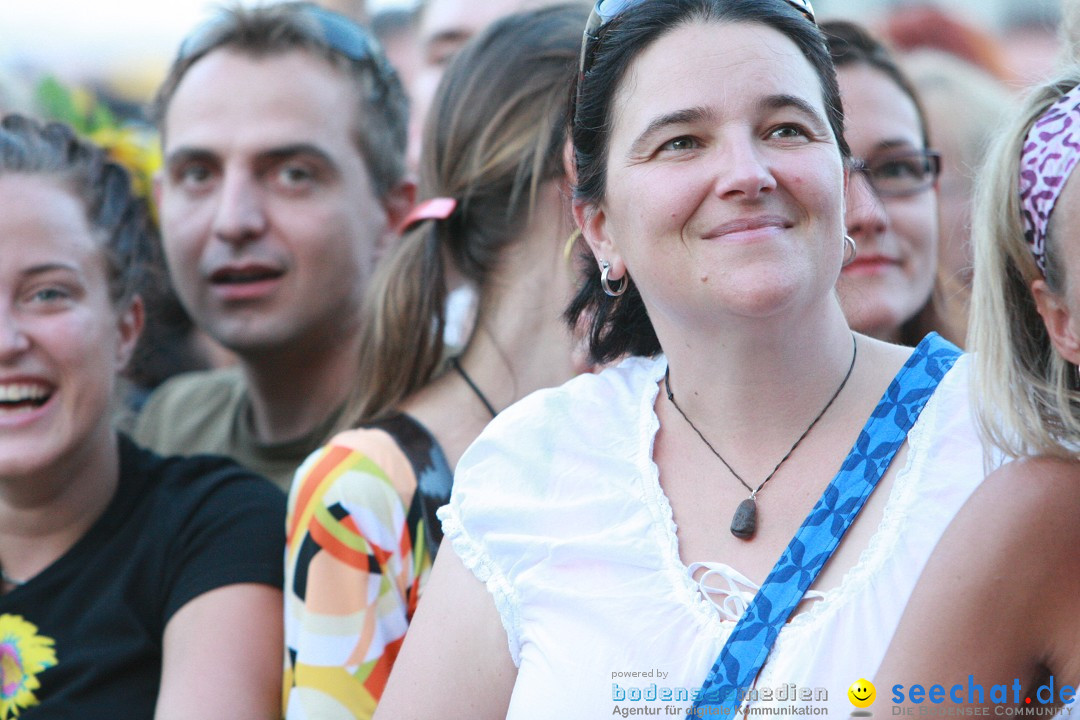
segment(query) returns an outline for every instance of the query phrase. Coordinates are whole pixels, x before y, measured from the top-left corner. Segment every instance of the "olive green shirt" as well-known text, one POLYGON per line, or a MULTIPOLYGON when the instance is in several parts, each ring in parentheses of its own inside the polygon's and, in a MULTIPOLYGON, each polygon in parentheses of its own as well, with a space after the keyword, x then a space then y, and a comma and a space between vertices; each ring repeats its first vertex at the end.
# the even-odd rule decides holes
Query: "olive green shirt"
POLYGON ((185 373, 172 378, 154 391, 136 420, 133 434, 137 443, 164 455, 218 454, 227 456, 268 478, 287 493, 297 468, 309 454, 326 442, 338 419, 341 409, 334 409, 320 425, 303 437, 279 443, 261 443, 255 436, 246 384, 241 369, 233 367, 218 370, 185 373))

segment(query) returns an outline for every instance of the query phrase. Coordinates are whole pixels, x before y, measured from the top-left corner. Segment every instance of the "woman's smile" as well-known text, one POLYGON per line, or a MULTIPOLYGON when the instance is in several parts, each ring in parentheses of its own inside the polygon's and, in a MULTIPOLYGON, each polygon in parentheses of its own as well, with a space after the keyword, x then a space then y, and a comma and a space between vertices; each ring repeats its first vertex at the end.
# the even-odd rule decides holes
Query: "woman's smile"
POLYGON ((736 219, 721 224, 706 232, 703 237, 707 240, 720 240, 733 243, 746 243, 773 238, 785 230, 791 228, 794 224, 785 218, 777 215, 762 215, 736 219))
POLYGON ((637 286, 652 318, 660 326, 664 317, 679 317, 691 333, 741 317, 761 318, 801 304, 792 299, 827 296, 840 268, 843 250, 843 163, 827 118, 820 83, 812 67, 791 40, 769 27, 689 24, 669 32, 638 57, 631 70, 635 82, 622 86, 621 111, 614 119, 609 156, 606 198, 583 232, 611 240, 596 254, 612 263, 617 278, 625 270, 637 286))

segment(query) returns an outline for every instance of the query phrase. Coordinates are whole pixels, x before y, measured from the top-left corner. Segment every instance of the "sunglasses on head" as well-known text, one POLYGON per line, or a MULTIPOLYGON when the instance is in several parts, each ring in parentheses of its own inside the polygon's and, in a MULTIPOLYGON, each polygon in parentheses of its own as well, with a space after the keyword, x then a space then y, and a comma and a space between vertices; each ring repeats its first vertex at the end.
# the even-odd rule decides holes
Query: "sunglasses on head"
MULTIPOLYGON (((314 4, 305 2, 292 5, 296 15, 317 27, 323 41, 335 52, 353 61, 370 63, 375 67, 377 79, 385 85, 392 71, 377 40, 361 27, 346 17, 314 4)), ((228 14, 222 13, 200 24, 184 38, 179 47, 176 62, 183 62, 207 52, 223 42, 223 34, 230 21, 228 14)))
MULTIPOLYGON (((579 67, 579 71, 582 76, 590 69, 592 62, 592 56, 601 31, 610 21, 629 7, 644 0, 599 0, 594 6, 586 25, 583 36, 579 67)), ((815 15, 810 0, 785 0, 786 3, 798 11, 810 22, 816 25, 815 15)))

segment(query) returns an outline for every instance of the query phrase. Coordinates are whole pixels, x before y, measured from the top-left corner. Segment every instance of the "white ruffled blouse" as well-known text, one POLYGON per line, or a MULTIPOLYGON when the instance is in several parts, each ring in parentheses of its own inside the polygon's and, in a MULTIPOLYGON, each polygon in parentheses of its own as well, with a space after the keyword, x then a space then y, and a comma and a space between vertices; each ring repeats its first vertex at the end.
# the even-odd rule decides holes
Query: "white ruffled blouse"
MULTIPOLYGON (((451 502, 439 512, 449 545, 491 592, 507 634, 510 655, 519 668, 508 719, 601 718, 622 715, 622 709, 661 708, 659 715, 678 716, 672 709, 686 709, 756 587, 718 558, 705 559, 708 572, 698 580, 680 558, 672 510, 660 484, 651 450, 659 424, 653 408, 667 360, 632 358, 598 375, 583 375, 558 388, 536 392, 499 415, 459 461, 451 502), (698 583, 723 590, 711 596, 698 583)), ((756 683, 755 706, 783 704, 826 709, 813 715, 847 717, 854 709, 846 694, 850 684, 877 671, 917 578, 942 532, 985 474, 982 451, 969 408, 967 355, 948 373, 909 434, 906 466, 897 474, 879 526, 859 560, 842 581, 784 627, 756 683), (797 699, 804 688, 819 699, 807 703, 797 699)), ((879 689, 878 708, 885 712, 886 689, 879 689)))

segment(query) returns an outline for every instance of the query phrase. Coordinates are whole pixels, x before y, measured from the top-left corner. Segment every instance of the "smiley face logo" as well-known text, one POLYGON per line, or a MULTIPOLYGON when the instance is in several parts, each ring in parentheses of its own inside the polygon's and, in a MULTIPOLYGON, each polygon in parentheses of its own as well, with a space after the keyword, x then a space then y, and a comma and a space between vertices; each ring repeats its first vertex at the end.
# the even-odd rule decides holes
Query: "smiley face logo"
POLYGON ((866 708, 873 704, 876 697, 876 690, 873 684, 865 679, 860 679, 849 687, 848 692, 849 699, 854 706, 858 708, 866 708))

